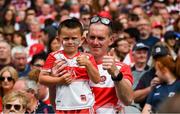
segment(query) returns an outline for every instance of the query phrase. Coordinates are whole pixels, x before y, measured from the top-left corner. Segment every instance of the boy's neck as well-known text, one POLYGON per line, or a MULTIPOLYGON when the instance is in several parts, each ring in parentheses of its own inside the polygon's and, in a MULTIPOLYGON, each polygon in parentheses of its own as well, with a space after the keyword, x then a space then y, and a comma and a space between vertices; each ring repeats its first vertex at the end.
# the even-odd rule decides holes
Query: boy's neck
POLYGON ((78 54, 79 51, 77 50, 76 52, 72 53, 68 53, 64 51, 64 53, 68 58, 72 58, 77 54, 78 54))

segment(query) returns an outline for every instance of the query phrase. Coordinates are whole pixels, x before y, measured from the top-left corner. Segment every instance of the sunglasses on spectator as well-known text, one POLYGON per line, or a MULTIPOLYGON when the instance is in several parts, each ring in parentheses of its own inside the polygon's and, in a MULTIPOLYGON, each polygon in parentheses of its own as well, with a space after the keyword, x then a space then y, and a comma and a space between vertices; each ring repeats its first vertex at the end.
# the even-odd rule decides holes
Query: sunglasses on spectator
POLYGON ((22 105, 18 104, 5 104, 5 109, 9 110, 13 107, 16 111, 20 111, 23 107, 22 105))
POLYGON ((1 75, 0 80, 1 81, 5 81, 6 78, 9 82, 13 80, 13 78, 11 77, 2 77, 1 75))
POLYGON ((33 66, 39 67, 43 67, 43 65, 39 64, 34 64, 33 66))
POLYGON ((107 18, 96 16, 95 16, 91 18, 90 23, 91 24, 100 22, 105 25, 110 26, 111 26, 111 20, 107 18))

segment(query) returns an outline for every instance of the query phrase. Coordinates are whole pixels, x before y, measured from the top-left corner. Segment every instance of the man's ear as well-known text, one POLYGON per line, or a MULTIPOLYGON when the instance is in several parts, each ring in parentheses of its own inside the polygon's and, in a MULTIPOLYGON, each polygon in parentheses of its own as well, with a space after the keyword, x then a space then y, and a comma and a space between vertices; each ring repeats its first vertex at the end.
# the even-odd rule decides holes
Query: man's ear
POLYGON ((61 39, 60 41, 61 37, 58 35, 56 35, 55 40, 56 38, 59 43, 60 43, 61 39))
POLYGON ((86 38, 83 36, 82 35, 81 40, 79 46, 79 47, 83 45, 82 44, 85 42, 86 38))
POLYGON ((112 35, 109 36, 110 43, 109 41, 109 46, 111 46, 112 45, 114 41, 112 35))

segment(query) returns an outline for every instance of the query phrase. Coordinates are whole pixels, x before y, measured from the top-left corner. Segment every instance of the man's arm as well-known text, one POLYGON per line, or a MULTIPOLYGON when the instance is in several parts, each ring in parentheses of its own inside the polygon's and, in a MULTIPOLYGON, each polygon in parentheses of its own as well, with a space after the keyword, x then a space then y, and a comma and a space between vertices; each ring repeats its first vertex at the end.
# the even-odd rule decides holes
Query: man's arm
POLYGON ((116 91, 117 95, 117 96, 124 104, 125 105, 130 105, 133 100, 133 94, 132 85, 129 79, 127 78, 132 78, 131 71, 129 67, 125 68, 125 65, 123 68, 123 65, 120 71, 119 71, 115 63, 115 60, 113 56, 104 56, 103 59, 103 68, 108 70, 109 74, 113 77, 116 78, 117 76, 117 74, 121 73, 122 75, 122 79, 119 81, 114 81, 116 91))
POLYGON ((151 112, 152 108, 150 104, 145 104, 145 105, 142 111, 142 114, 151 114, 152 112, 152 110, 151 112))
POLYGON ((43 70, 41 70, 39 77, 39 82, 45 85, 50 86, 58 84, 70 84, 72 81, 71 75, 64 69, 66 66, 64 61, 56 60, 58 61, 55 61, 54 65, 51 71, 51 73, 43 70))
POLYGON ((99 83, 100 81, 100 77, 99 73, 97 69, 93 64, 92 61, 90 61, 88 57, 85 55, 81 55, 81 56, 77 58, 77 61, 80 66, 85 66, 89 77, 91 80, 92 81, 95 83, 99 83))
POLYGON ((136 90, 134 92, 134 101, 137 103, 143 101, 148 95, 151 91, 151 87, 147 87, 147 88, 136 90))
POLYGON ((52 76, 50 73, 43 71, 41 71, 39 77, 39 81, 42 85, 43 84, 47 86, 50 86, 60 84, 64 85, 62 84, 70 84, 72 80, 70 76, 72 76, 68 73, 67 73, 59 77, 52 76))
POLYGON ((134 101, 138 103, 139 102, 140 102, 145 99, 156 85, 161 83, 159 78, 157 77, 155 77, 151 80, 150 85, 150 86, 143 89, 135 90, 134 93, 134 101))
POLYGON ((132 103, 133 99, 133 94, 132 85, 130 81, 126 79, 122 79, 122 80, 118 82, 114 82, 116 91, 117 94, 119 99, 125 104, 123 105, 130 105, 132 103))

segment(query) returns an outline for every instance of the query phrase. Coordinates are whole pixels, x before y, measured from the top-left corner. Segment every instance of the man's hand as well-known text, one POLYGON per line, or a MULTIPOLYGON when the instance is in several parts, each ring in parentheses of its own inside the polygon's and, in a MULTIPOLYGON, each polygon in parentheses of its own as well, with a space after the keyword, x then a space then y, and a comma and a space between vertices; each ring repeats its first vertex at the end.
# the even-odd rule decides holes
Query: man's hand
POLYGON ((83 54, 79 56, 79 58, 78 56, 76 60, 79 65, 82 66, 88 66, 88 64, 90 61, 87 55, 83 54))
POLYGON ((63 78, 62 79, 60 82, 60 84, 64 85, 68 85, 72 83, 73 79, 74 78, 72 78, 70 73, 65 73, 64 75, 59 78, 63 78))
POLYGON ((107 70, 110 75, 111 73, 111 76, 115 76, 115 72, 117 71, 117 68, 115 64, 115 58, 112 56, 104 56, 103 59, 103 64, 102 62, 103 69, 107 70))
POLYGON ((161 83, 160 79, 157 77, 155 77, 151 80, 150 87, 153 88, 157 85, 161 83))
POLYGON ((66 71, 68 70, 63 69, 68 65, 66 65, 66 61, 64 60, 56 60, 52 69, 51 75, 57 77, 59 77, 68 72, 66 71))
POLYGON ((116 77, 116 73, 118 70, 115 63, 114 50, 113 48, 108 54, 108 55, 103 57, 103 64, 102 62, 103 69, 107 70, 109 74, 112 74, 110 75, 114 77, 115 75, 116 77))

